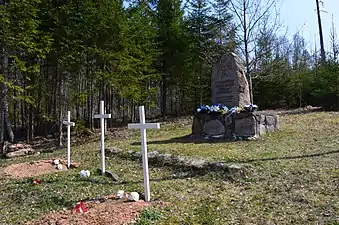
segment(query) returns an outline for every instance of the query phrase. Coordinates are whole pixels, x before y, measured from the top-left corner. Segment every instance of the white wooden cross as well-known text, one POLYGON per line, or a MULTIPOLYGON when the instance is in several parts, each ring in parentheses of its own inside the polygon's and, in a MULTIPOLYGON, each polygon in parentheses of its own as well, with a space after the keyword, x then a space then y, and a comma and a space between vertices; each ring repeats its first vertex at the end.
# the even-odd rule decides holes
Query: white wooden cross
POLYGON ((145 117, 144 106, 140 106, 139 109, 140 123, 138 124, 128 124, 128 129, 140 129, 141 133, 141 145, 142 155, 143 167, 144 179, 144 183, 145 201, 148 202, 150 201, 150 190, 149 179, 148 162, 147 147, 146 134, 146 130, 147 128, 160 129, 160 124, 158 123, 145 123, 145 117))
POLYGON ((67 121, 63 121, 63 124, 66 125, 67 125, 67 167, 70 168, 71 161, 70 152, 70 140, 71 130, 71 126, 75 126, 75 123, 70 121, 70 111, 68 111, 67 116, 67 121))
POLYGON ((105 114, 104 103, 104 101, 101 101, 100 104, 100 114, 96 114, 95 113, 94 118, 98 118, 100 119, 101 135, 101 171, 102 175, 106 174, 105 173, 105 152, 104 145, 105 127, 105 119, 110 118, 111 118, 111 114, 105 114))

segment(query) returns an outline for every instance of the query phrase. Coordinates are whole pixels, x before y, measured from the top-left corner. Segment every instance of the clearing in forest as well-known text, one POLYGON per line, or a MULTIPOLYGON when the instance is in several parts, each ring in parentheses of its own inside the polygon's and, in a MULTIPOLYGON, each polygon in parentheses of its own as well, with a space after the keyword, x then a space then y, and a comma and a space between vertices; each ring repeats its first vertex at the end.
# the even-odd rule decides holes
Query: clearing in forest
MULTIPOLYGON (((254 141, 224 142, 214 142, 210 140, 196 142, 183 138, 191 132, 191 119, 183 119, 161 124, 161 130, 148 130, 148 150, 177 155, 198 157, 223 163, 248 164, 252 165, 246 176, 238 179, 232 179, 225 173, 206 171, 201 173, 169 165, 161 166, 150 166, 151 199, 155 202, 159 201, 171 203, 163 207, 151 206, 141 210, 139 222, 144 219, 151 221, 157 217, 157 224, 266 224, 310 224, 316 222, 322 224, 337 224, 339 220, 339 138, 337 130, 339 126, 339 112, 314 112, 310 113, 280 116, 281 127, 280 131, 263 136, 254 141)), ((27 221, 46 221, 45 216, 52 212, 58 212, 69 219, 72 214, 68 211, 80 198, 84 201, 114 194, 119 190, 143 192, 143 184, 142 163, 126 158, 111 156, 106 158, 106 168, 118 174, 122 181, 117 181, 95 174, 99 164, 98 149, 98 141, 72 147, 72 160, 81 163, 81 167, 63 172, 38 175, 41 185, 32 185, 32 178, 1 177, 0 182, 0 203, 2 210, 0 217, 0 224, 16 224, 27 221), (81 178, 78 173, 83 169, 89 169, 93 175, 88 179, 81 178)), ((140 151, 140 132, 129 131, 133 135, 123 138, 107 138, 106 147, 118 147, 123 151, 140 151)), ((8 165, 32 161, 64 157, 65 151, 56 151, 52 153, 44 153, 40 155, 8 160, 0 159, 1 163, 8 165)), ((129 214, 129 210, 121 209, 124 213, 129 214)), ((89 215, 78 218, 88 219, 89 215)), ((100 207, 106 207, 107 201, 100 207)))

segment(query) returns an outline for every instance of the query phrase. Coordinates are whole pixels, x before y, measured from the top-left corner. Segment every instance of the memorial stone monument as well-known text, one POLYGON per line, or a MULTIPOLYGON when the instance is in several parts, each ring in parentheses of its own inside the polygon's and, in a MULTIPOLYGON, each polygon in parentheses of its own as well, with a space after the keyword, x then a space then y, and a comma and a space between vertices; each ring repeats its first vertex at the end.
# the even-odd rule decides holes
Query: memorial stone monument
POLYGON ((224 56, 214 65, 213 70, 211 84, 212 100, 212 104, 223 104, 229 107, 237 106, 242 107, 250 103, 250 96, 249 87, 244 71, 241 59, 234 53, 230 53, 229 55, 224 56))
MULTIPOLYGON (((232 139, 239 137, 242 138, 257 137, 267 132, 270 132, 279 129, 279 122, 276 113, 272 111, 268 112, 257 112, 244 110, 242 111, 224 114, 215 112, 205 113, 197 112, 193 120, 192 133, 195 136, 202 136, 206 137, 232 139)), ((250 98, 249 85, 245 75, 241 59, 235 54, 235 53, 231 53, 221 57, 219 61, 214 65, 211 81, 212 104, 220 104, 225 105, 229 108, 234 107, 239 107, 239 109, 243 109, 251 103, 250 98)))

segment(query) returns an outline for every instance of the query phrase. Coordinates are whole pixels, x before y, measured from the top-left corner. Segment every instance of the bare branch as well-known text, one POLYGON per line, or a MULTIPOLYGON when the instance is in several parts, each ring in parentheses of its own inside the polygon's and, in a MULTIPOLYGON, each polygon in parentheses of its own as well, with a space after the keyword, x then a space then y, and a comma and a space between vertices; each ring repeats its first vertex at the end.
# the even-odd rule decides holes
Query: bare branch
POLYGON ((261 15, 255 20, 253 24, 251 24, 251 21, 249 22, 248 27, 248 35, 250 35, 255 27, 256 27, 257 23, 261 21, 267 14, 275 2, 274 0, 272 1, 271 2, 271 3, 261 15))
POLYGON ((230 1, 231 5, 233 9, 232 12, 234 12, 239 20, 242 28, 243 28, 245 24, 243 20, 242 21, 242 17, 238 12, 235 5, 234 5, 233 1, 230 1))

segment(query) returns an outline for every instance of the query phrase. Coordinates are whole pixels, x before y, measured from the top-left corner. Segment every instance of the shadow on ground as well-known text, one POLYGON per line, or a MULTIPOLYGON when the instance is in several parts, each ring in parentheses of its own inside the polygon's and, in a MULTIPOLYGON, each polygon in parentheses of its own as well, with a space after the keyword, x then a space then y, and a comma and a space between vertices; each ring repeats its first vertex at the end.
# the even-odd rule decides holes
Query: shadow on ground
MULTIPOLYGON (((290 156, 276 157, 266 158, 256 159, 252 159, 240 161, 235 161, 238 163, 243 163, 260 162, 270 161, 281 160, 288 160, 295 159, 310 158, 322 156, 326 155, 335 154, 339 153, 339 150, 333 150, 335 151, 331 151, 320 153, 308 154, 296 156, 290 156)), ((223 163, 222 161, 221 163, 223 163)))
MULTIPOLYGON (((148 146, 149 145, 154 144, 164 144, 183 143, 201 144, 206 143, 217 143, 234 142, 241 141, 239 140, 229 140, 222 138, 217 138, 203 139, 205 138, 200 136, 200 137, 189 135, 184 135, 186 136, 171 138, 171 139, 155 141, 147 141, 148 146)), ((130 144, 133 145, 139 145, 142 143, 138 142, 134 142, 130 144)))

